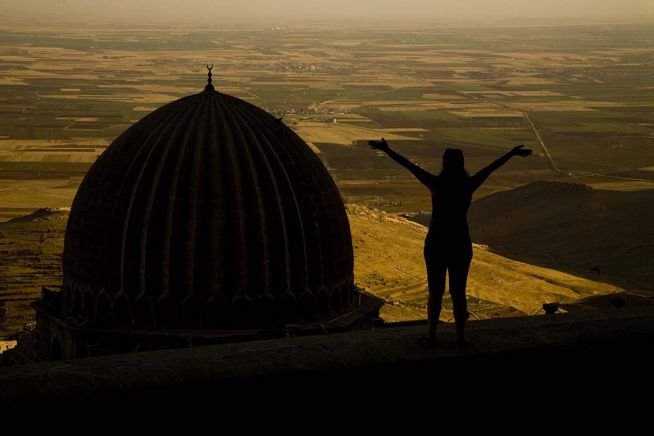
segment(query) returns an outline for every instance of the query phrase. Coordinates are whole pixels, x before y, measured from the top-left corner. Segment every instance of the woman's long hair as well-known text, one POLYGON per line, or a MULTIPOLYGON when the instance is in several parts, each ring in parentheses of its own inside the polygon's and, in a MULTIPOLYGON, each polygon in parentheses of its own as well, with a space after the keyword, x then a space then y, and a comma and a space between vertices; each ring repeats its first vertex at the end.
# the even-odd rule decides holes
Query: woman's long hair
POLYGON ((465 168, 463 151, 461 149, 447 148, 443 155, 443 165, 439 176, 450 178, 458 178, 467 177, 468 174, 465 168))

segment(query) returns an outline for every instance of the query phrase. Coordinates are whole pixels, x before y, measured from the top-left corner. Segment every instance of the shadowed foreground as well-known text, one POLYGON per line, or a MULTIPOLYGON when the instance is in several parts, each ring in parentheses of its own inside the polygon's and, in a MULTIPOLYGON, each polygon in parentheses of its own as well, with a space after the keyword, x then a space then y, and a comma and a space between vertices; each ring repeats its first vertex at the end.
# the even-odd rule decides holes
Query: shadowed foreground
POLYGON ((240 398, 275 398, 284 396, 323 401, 332 393, 357 391, 357 403, 373 393, 406 395, 408 400, 419 401, 414 395, 415 390, 438 393, 434 399, 464 396, 471 392, 460 388, 500 389, 517 382, 525 395, 554 387, 575 394, 583 386, 582 396, 592 395, 588 389, 620 389, 636 382, 647 392, 653 360, 650 352, 654 341, 654 307, 648 306, 639 308, 469 322, 472 349, 460 350, 454 347, 455 335, 451 325, 443 325, 439 332, 440 348, 428 349, 416 345, 416 339, 425 330, 422 324, 391 325, 377 330, 252 342, 34 364, 0 369, 0 405, 60 405, 83 402, 85 406, 117 402, 123 405, 172 405, 184 398, 185 405, 206 404, 203 399, 210 395, 216 404, 240 398))

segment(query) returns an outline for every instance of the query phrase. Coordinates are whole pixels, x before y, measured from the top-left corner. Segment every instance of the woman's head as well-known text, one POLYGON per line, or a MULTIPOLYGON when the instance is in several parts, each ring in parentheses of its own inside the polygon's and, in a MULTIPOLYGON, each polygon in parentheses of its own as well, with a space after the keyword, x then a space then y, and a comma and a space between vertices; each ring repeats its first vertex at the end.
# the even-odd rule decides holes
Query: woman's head
POLYGON ((443 157, 443 167, 440 175, 453 176, 467 176, 467 171, 465 170, 463 150, 459 149, 449 148, 444 151, 443 157))

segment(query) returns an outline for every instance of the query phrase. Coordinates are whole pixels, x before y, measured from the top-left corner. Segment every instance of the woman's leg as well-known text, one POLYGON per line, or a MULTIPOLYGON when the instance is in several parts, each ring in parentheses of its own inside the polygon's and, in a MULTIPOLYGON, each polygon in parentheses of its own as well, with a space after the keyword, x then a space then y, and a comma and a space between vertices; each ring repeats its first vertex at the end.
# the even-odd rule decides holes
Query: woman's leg
POLYGON ((436 332, 441 310, 442 298, 445 290, 446 272, 446 267, 444 263, 433 260, 426 256, 426 261, 428 281, 429 290, 428 305, 428 335, 427 339, 431 342, 435 341, 436 332))
POLYGON ((465 325, 468 315, 466 297, 467 278, 472 257, 465 256, 449 263, 448 268, 449 278, 450 282, 449 286, 453 304, 453 309, 456 326, 458 342, 462 344, 466 342, 464 333, 465 325))

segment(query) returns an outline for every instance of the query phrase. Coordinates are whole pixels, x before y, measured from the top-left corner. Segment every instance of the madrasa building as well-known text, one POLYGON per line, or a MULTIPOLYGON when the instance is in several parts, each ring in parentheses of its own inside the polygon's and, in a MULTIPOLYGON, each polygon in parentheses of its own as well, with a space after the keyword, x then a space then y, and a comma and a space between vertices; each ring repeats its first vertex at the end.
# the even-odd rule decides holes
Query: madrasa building
POLYGON ((280 120, 246 101, 215 91, 210 73, 205 91, 178 100, 159 108, 126 130, 101 155, 82 181, 71 209, 65 237, 63 260, 63 283, 60 291, 43 288, 42 298, 34 304, 37 320, 35 329, 12 354, 16 361, 73 359, 92 356, 359 329, 378 321, 382 301, 354 289, 353 252, 349 223, 339 191, 325 167, 304 141, 280 120))

